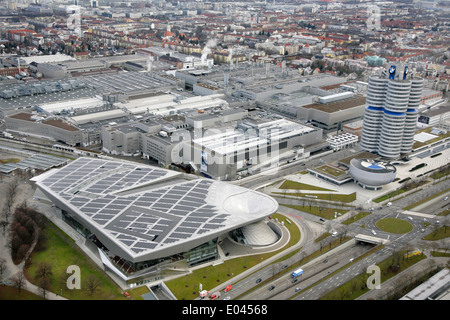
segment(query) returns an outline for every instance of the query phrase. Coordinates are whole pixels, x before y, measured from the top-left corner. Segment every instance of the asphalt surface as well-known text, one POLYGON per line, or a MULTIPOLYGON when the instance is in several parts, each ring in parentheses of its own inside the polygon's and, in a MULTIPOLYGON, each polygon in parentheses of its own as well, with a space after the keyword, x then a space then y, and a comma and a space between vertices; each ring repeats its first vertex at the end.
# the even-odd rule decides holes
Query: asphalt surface
MULTIPOLYGON (((290 272, 280 274, 283 268, 296 264, 303 258, 317 250, 319 245, 311 240, 315 238, 312 230, 308 225, 317 224, 317 217, 310 221, 311 215, 287 208, 283 208, 285 215, 289 215, 291 219, 302 225, 305 232, 302 236, 306 241, 303 249, 292 257, 274 265, 270 265, 253 274, 242 281, 233 284, 233 290, 221 297, 223 298, 228 296, 232 299, 241 295, 246 292, 240 299, 245 300, 265 300, 269 299, 280 300, 318 300, 325 294, 352 279, 359 274, 366 272, 368 267, 380 263, 401 248, 409 247, 419 244, 424 236, 432 232, 434 228, 442 223, 443 217, 429 218, 425 221, 421 216, 413 216, 405 213, 404 207, 450 188, 450 180, 444 180, 433 185, 429 185, 411 194, 392 202, 390 208, 380 203, 370 215, 346 227, 348 237, 361 234, 388 240, 387 244, 381 249, 361 260, 349 262, 351 258, 356 258, 371 249, 374 245, 356 245, 349 248, 343 248, 341 252, 332 255, 328 254, 322 256, 313 263, 305 267, 303 276, 294 283, 290 272), (404 219, 413 225, 413 230, 404 234, 396 234, 385 232, 376 226, 377 220, 388 218, 404 219), (338 269, 345 265, 349 265, 338 273, 327 278, 303 293, 302 290, 321 280, 338 269), (372 234, 372 230, 376 231, 376 235, 372 234), (425 227, 425 222, 431 223, 425 227)), ((426 213, 434 215, 448 208, 443 198, 448 194, 444 193, 415 208, 409 209, 416 212, 425 208, 426 213)), ((340 223, 333 221, 334 227, 338 227, 340 223)))

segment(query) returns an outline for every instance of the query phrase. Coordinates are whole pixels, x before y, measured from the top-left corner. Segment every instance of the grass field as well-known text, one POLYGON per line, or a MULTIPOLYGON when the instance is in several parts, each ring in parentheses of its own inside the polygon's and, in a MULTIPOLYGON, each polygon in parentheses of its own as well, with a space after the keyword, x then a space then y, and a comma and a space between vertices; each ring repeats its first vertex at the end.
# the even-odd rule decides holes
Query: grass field
POLYGON ((313 199, 327 200, 330 201, 336 201, 344 203, 348 203, 352 202, 356 200, 356 192, 349 194, 334 194, 306 193, 290 193, 274 192, 271 194, 290 196, 301 197, 310 198, 314 197, 313 199))
POLYGON ((346 171, 333 167, 332 167, 328 165, 322 165, 324 166, 317 167, 316 170, 318 170, 333 176, 335 176, 337 177, 342 175, 346 173, 346 171))
MULTIPOLYGON (((50 291, 59 294, 69 299, 78 300, 107 300, 126 299, 122 294, 121 288, 116 285, 109 276, 81 251, 74 241, 52 223, 48 222, 44 232, 47 239, 43 250, 33 252, 31 259, 31 263, 25 272, 29 281, 39 286, 39 284, 35 277, 36 271, 40 263, 44 262, 48 263, 51 267, 52 274, 50 278, 50 291), (80 266, 81 280, 81 289, 67 289, 66 279, 72 273, 67 273, 67 268, 72 265, 80 266), (86 288, 85 282, 89 276, 93 276, 97 278, 100 283, 98 291, 91 295, 86 288)), ((140 295, 133 296, 132 291, 129 291, 131 298, 140 299, 140 295)))
POLYGON ((413 225, 406 221, 401 219, 391 218, 386 218, 379 220, 376 222, 376 226, 382 230, 387 232, 392 233, 398 234, 407 233, 413 230, 413 225))
POLYGON ((26 290, 26 287, 22 289, 20 293, 19 292, 17 288, 10 286, 5 286, 1 285, 0 288, 0 301, 11 300, 43 300, 43 298, 30 292, 26 290))
POLYGON ((425 240, 436 241, 448 238, 450 237, 450 227, 445 225, 444 226, 437 228, 431 233, 423 238, 425 240))
POLYGON ((294 181, 290 180, 285 180, 281 186, 280 185, 279 189, 285 189, 304 190, 324 191, 332 192, 335 192, 335 190, 328 189, 307 184, 294 181))
POLYGON ((330 208, 326 208, 306 205, 307 206, 295 205, 291 205, 279 204, 283 206, 284 206, 301 211, 308 213, 313 214, 317 216, 322 217, 326 219, 334 219, 335 211, 339 214, 344 214, 349 211, 345 209, 330 208))

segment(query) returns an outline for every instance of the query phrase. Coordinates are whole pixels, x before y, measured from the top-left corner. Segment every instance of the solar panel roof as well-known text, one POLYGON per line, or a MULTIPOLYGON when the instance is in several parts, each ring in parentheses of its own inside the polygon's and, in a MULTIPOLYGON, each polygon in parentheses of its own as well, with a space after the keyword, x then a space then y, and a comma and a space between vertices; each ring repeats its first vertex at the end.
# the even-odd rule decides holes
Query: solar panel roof
POLYGON ((59 169, 55 169, 34 178, 37 184, 50 198, 62 200, 67 210, 77 215, 90 225, 86 226, 104 243, 108 243, 109 250, 119 249, 123 251, 130 260, 136 259, 142 261, 156 252, 162 252, 167 246, 186 245, 186 241, 193 241, 197 239, 203 239, 207 236, 216 237, 219 230, 229 231, 247 223, 254 222, 271 214, 277 209, 276 201, 265 195, 239 187, 221 182, 192 177, 188 179, 181 173, 135 163, 88 158, 80 158, 59 169), (237 201, 241 204, 235 211, 226 209, 234 206, 224 205, 229 198, 241 196, 245 197, 237 201), (242 210, 244 203, 249 202, 246 209, 242 210))

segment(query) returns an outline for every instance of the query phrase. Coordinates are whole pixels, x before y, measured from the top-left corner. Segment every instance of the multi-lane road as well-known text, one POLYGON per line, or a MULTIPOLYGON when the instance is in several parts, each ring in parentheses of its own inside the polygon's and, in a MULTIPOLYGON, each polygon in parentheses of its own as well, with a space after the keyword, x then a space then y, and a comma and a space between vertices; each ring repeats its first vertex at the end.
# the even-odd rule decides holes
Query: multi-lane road
MULTIPOLYGON (((390 240, 382 249, 355 263, 335 275, 325 280, 318 285, 313 287, 308 291, 297 296, 293 299, 309 299, 314 300, 318 299, 328 291, 354 278, 356 275, 366 271, 368 266, 379 263, 391 256, 394 251, 409 245, 413 245, 426 235, 431 232, 433 227, 440 218, 427 219, 430 224, 424 228, 424 218, 405 214, 403 208, 408 205, 450 188, 450 181, 446 180, 435 185, 430 186, 394 202, 391 207, 384 206, 382 210, 376 210, 370 215, 360 220, 358 225, 364 224, 367 228, 362 228, 358 226, 350 226, 349 233, 356 234, 364 234, 372 236, 371 229, 376 230, 377 237, 390 240), (413 225, 413 230, 404 234, 393 234, 382 231, 376 227, 376 221, 386 217, 403 219, 409 222, 413 225)), ((443 202, 443 196, 439 196, 430 202, 440 201, 443 202)), ((345 257, 341 260, 345 263, 345 257)))
MULTIPOLYGON (((292 269, 283 273, 283 270, 293 265, 298 265, 300 259, 305 257, 304 251, 309 254, 318 249, 318 244, 313 242, 311 238, 307 239, 303 249, 290 258, 278 263, 267 266, 233 285, 233 289, 221 298, 233 299, 237 298, 247 300, 255 299, 260 300, 275 299, 279 300, 296 299, 318 300, 325 294, 362 273, 367 271, 368 267, 386 260, 395 251, 408 245, 414 244, 433 230, 433 226, 439 223, 439 217, 428 218, 426 222, 430 225, 425 226, 423 217, 419 215, 409 215, 403 208, 411 204, 446 190, 450 189, 450 180, 445 180, 434 185, 430 185, 420 190, 393 202, 392 207, 378 206, 370 215, 347 227, 347 235, 352 236, 360 234, 376 237, 387 241, 383 248, 362 259, 356 259, 374 247, 371 245, 362 245, 352 240, 340 248, 335 249, 334 253, 330 252, 304 265, 304 273, 295 283, 291 275, 292 269), (389 233, 379 229, 375 223, 379 220, 386 217, 403 219, 413 225, 413 230, 404 234, 397 234, 389 233), (372 234, 373 229, 377 235, 372 234), (341 270, 334 274, 336 270, 341 270)), ((442 200, 449 194, 446 192, 413 209, 416 212, 422 212, 433 216, 447 208, 450 201, 442 200)), ((290 219, 301 225, 306 232, 301 237, 310 237, 313 233, 308 225, 312 222, 306 221, 305 216, 300 214, 296 216, 291 214, 290 219)), ((332 223, 337 226, 337 222, 332 223)))

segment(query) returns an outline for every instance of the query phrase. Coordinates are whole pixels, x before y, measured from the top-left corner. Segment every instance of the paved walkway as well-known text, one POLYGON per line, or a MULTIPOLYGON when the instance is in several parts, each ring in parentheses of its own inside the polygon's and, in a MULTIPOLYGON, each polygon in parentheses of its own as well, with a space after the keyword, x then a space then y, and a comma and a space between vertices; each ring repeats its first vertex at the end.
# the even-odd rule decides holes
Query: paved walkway
MULTIPOLYGON (((17 265, 13 263, 8 245, 7 233, 2 232, 0 234, 0 257, 6 259, 6 267, 2 275, 2 282, 5 284, 12 284, 11 278, 19 272, 23 271, 24 262, 17 265)), ((33 293, 42 297, 42 293, 39 287, 36 286, 27 280, 26 279, 26 284, 23 289, 33 293)), ((46 291, 46 299, 49 300, 66 300, 66 299, 54 293, 46 291)))
MULTIPOLYGON (((8 227, 6 227, 6 231, 4 232, 1 226, 0 235, 0 258, 6 259, 6 265, 3 273, 0 277, 2 284, 12 285, 11 279, 14 275, 23 270, 24 266, 24 262, 17 265, 12 262, 10 250, 8 246, 8 227)), ((34 193, 34 191, 29 184, 21 182, 19 187, 19 191, 17 194, 15 204, 20 204, 31 199, 34 193)), ((40 296, 42 296, 40 288, 36 286, 27 280, 25 285, 23 289, 31 292, 40 296)), ((46 292, 46 299, 51 300, 66 300, 66 299, 56 294, 50 292, 46 292)), ((1 184, 0 191, 4 191, 7 185, 12 178, 10 177, 5 177, 1 184)), ((10 216, 8 221, 12 221, 12 216, 10 216)))

